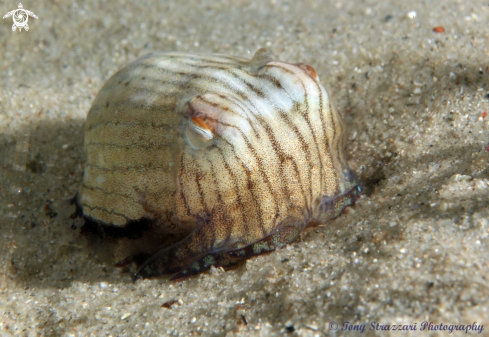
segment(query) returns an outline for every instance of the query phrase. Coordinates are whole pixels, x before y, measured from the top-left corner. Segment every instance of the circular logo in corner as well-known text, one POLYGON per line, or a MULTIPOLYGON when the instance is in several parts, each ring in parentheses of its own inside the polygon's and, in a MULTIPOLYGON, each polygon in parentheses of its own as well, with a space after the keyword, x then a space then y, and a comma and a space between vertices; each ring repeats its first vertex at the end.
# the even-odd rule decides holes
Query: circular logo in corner
POLYGON ((23 5, 19 2, 18 8, 9 12, 3 16, 3 19, 7 18, 11 16, 13 17, 13 20, 12 31, 15 31, 18 27, 19 31, 21 31, 23 27, 27 32, 29 29, 28 22, 28 18, 29 16, 36 19, 38 18, 34 13, 28 10, 23 9, 23 5))

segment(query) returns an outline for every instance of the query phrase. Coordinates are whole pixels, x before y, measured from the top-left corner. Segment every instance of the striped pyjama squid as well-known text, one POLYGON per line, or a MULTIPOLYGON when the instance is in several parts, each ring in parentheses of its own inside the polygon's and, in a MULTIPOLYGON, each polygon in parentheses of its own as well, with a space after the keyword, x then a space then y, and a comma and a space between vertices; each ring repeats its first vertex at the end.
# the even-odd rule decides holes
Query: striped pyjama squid
POLYGON ((174 278, 186 277, 216 266, 229 267, 244 259, 275 250, 295 240, 309 222, 324 222, 338 216, 346 206, 354 204, 363 191, 358 180, 345 159, 345 126, 313 68, 308 65, 274 61, 264 49, 259 49, 251 60, 238 57, 173 53, 157 53, 148 55, 130 64, 111 77, 99 92, 88 114, 85 137, 86 163, 82 183, 74 200, 86 221, 100 226, 122 228, 144 224, 154 227, 164 227, 168 233, 186 230, 185 235, 177 241, 163 244, 154 251, 129 256, 119 264, 137 263, 136 278, 172 274, 174 278))

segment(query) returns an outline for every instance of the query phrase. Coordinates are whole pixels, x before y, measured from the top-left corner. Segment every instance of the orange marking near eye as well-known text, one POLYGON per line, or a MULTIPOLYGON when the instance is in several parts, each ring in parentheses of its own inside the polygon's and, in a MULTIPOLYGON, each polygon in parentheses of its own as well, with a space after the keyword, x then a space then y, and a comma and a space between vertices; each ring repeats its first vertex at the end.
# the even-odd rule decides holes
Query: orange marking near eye
POLYGON ((309 65, 305 65, 306 68, 308 73, 309 73, 309 75, 315 79, 317 79, 317 74, 314 68, 309 65))
POLYGON ((196 117, 191 117, 191 121, 197 126, 201 128, 206 130, 211 131, 210 127, 206 124, 202 118, 196 117))
POLYGON ((295 64, 307 73, 313 78, 317 80, 318 80, 318 77, 316 72, 314 68, 309 65, 301 63, 297 63, 299 64, 295 64))

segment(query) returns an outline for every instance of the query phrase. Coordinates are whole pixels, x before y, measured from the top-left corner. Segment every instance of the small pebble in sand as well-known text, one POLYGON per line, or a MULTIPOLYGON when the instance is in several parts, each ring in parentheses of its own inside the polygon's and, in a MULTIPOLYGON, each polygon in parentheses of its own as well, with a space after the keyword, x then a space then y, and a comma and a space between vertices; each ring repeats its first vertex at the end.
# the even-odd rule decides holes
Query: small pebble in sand
POLYGON ((443 33, 445 32, 445 28, 442 26, 437 26, 433 28, 433 31, 437 33, 443 33))
POLYGON ((407 13, 407 17, 411 19, 414 19, 417 15, 416 11, 411 11, 407 13))

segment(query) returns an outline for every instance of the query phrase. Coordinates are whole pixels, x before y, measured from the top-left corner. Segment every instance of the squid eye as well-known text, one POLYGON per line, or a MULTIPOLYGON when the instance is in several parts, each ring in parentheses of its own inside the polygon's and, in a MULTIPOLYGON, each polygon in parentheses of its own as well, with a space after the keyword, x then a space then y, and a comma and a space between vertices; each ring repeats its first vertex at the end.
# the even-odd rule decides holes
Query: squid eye
POLYGON ((197 117, 192 117, 187 121, 186 130, 186 135, 187 143, 195 150, 199 150, 204 148, 208 146, 211 142, 214 136, 209 127, 201 118, 197 117))

